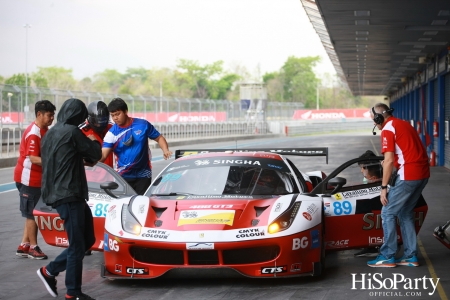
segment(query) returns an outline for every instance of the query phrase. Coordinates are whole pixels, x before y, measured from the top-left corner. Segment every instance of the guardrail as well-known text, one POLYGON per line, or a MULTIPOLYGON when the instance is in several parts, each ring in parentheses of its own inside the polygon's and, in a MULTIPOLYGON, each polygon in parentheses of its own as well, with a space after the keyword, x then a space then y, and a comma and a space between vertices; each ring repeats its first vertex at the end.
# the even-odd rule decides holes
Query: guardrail
POLYGON ((0 133, 2 149, 0 153, 0 158, 11 157, 18 157, 19 148, 21 139, 23 134, 25 130, 24 128, 14 127, 16 128, 0 128, 0 133))
MULTIPOLYGON (((165 136, 170 145, 171 140, 212 137, 234 136, 260 134, 264 134, 269 133, 269 125, 265 122, 216 122, 212 123, 165 123, 153 124, 159 132, 165 136)), ((2 134, 1 135, 2 150, 0 153, 0 158, 18 157, 21 138, 25 128, 4 128, 0 128, 2 134)))
MULTIPOLYGON (((370 130, 373 126, 373 121, 364 119, 349 120, 343 119, 328 121, 298 121, 280 122, 276 121, 266 122, 220 122, 208 123, 204 122, 200 123, 159 123, 154 125, 159 132, 164 135, 170 145, 171 141, 189 139, 196 139, 212 137, 237 136, 264 134, 273 133, 288 136, 293 136, 346 131, 353 131, 370 130)), ((17 128, 0 128, 1 134, 2 151, 0 153, 0 158, 14 157, 18 157, 21 137, 25 129, 16 127, 17 128)))
POLYGON ((326 121, 317 121, 313 122, 309 121, 285 122, 280 122, 280 128, 286 136, 292 136, 313 134, 322 133, 332 133, 346 131, 352 131, 371 130, 373 127, 373 121, 365 119, 338 119, 340 120, 326 121))

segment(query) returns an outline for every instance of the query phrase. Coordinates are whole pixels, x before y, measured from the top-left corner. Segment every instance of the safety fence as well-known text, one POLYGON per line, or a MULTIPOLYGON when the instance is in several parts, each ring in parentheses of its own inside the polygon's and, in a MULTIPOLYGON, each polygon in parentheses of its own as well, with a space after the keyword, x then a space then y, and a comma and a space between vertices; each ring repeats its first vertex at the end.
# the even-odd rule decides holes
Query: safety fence
MULTIPOLYGON (((169 143, 174 140, 193 139, 198 139, 210 137, 237 136, 241 136, 259 134, 265 134, 269 133, 269 128, 267 122, 220 122, 218 123, 164 123, 154 124, 155 128, 167 139, 169 143)), ((16 127, 6 128, 4 127, 0 128, 1 136, 2 151, 0 153, 0 158, 14 157, 18 157, 21 138, 26 128, 16 127)))
POLYGON ((127 102, 130 116, 136 115, 144 118, 151 122, 195 122, 199 121, 214 122, 229 122, 255 120, 288 120, 292 119, 294 111, 303 108, 303 103, 274 102, 268 101, 263 109, 250 109, 239 101, 203 99, 198 99, 163 97, 148 95, 110 94, 94 92, 61 90, 33 87, 23 87, 0 84, 0 127, 15 124, 24 126, 34 120, 34 103, 44 99, 52 101, 58 110, 68 98, 78 98, 87 105, 92 102, 101 100, 106 103, 116 97, 120 97, 127 102), (174 118, 175 114, 180 118, 174 118))
POLYGON ((9 157, 16 157, 18 156, 21 138, 26 128, 15 127, 13 128, 0 128, 0 132, 1 142, 2 148, 0 154, 0 158, 9 157))
MULTIPOLYGON (((290 136, 331 133, 347 131, 355 132, 364 130, 369 132, 373 126, 373 121, 364 119, 321 121, 297 121, 281 122, 277 121, 263 122, 223 122, 205 123, 201 122, 195 123, 162 123, 154 124, 157 130, 166 137, 169 143, 179 140, 192 140, 193 143, 203 139, 207 139, 213 137, 225 137, 248 136, 271 134, 290 136)), ((0 158, 17 157, 21 138, 25 128, 14 127, 10 128, 0 128, 2 149, 0 154, 0 158)))

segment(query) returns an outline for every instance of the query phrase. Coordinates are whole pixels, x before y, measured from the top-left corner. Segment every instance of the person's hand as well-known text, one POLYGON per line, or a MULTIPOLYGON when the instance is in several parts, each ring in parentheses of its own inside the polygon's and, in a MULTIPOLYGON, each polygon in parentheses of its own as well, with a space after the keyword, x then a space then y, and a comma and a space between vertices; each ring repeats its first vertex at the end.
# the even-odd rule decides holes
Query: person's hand
POLYGON ((387 193, 387 189, 382 189, 381 192, 380 196, 380 200, 383 206, 386 206, 388 203, 387 193))
POLYGON ((170 158, 171 158, 172 154, 172 151, 168 150, 167 150, 163 152, 164 159, 167 160, 170 158))

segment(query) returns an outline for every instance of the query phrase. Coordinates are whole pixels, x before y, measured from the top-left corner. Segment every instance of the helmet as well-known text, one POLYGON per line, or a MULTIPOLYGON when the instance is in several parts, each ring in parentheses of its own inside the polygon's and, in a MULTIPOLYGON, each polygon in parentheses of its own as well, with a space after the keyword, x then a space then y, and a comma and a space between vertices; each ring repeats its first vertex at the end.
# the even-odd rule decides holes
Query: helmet
POLYGON ((100 133, 104 132, 109 122, 109 112, 106 104, 102 101, 95 101, 91 103, 87 106, 88 112, 88 121, 92 129, 97 132, 100 133))

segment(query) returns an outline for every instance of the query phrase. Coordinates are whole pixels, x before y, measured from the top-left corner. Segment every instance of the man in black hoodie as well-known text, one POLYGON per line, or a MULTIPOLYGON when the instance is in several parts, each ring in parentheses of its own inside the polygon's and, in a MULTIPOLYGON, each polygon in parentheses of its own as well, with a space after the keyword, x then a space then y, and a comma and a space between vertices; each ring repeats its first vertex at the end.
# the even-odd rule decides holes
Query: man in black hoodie
POLYGON ((86 137, 78 127, 88 116, 87 108, 81 100, 72 98, 65 101, 60 110, 57 117, 57 123, 46 134, 42 140, 41 147, 42 167, 43 171, 42 182, 42 196, 44 203, 56 209, 64 223, 70 246, 46 266, 39 269, 37 273, 45 285, 48 291, 53 297, 57 296, 56 277, 61 271, 66 271, 65 283, 67 291, 65 299, 94 299, 81 292, 83 260, 85 253, 95 242, 92 213, 86 202, 88 198, 88 189, 83 161, 97 162, 101 157, 101 146, 94 136, 86 137))

